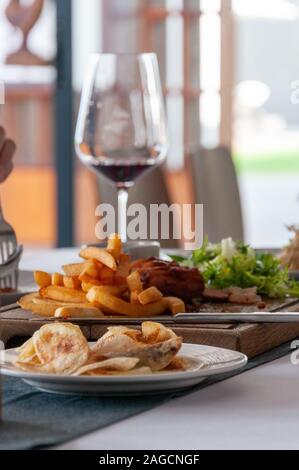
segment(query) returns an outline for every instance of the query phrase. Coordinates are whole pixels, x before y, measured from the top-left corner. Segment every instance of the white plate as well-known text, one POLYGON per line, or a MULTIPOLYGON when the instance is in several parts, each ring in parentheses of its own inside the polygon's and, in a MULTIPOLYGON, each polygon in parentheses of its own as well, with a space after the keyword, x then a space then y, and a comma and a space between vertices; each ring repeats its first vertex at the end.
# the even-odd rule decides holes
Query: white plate
POLYGON ((19 271, 19 276, 18 289, 16 292, 6 293, 0 293, 0 300, 1 306, 9 305, 15 303, 19 298, 28 293, 34 292, 38 290, 34 280, 33 271, 23 271, 19 271))
POLYGON ((183 344, 179 355, 190 361, 190 368, 186 371, 177 372, 173 371, 134 376, 130 375, 93 377, 74 377, 58 375, 50 375, 25 372, 11 365, 15 362, 18 355, 16 348, 2 352, 0 357, 1 373, 5 376, 16 377, 22 379, 27 383, 42 391, 61 394, 72 394, 106 396, 120 396, 167 393, 174 392, 194 386, 202 382, 205 378, 240 369, 247 364, 247 357, 239 352, 213 347, 190 344, 183 344), (203 366, 202 358, 207 354, 213 357, 213 365, 203 366))

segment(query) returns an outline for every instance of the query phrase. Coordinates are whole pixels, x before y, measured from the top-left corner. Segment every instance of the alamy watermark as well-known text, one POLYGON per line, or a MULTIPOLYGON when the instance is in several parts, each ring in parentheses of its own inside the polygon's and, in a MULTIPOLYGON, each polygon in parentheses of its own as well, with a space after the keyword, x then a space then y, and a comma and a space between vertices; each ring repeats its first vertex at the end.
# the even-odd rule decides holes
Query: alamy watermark
MULTIPOLYGON (((127 211, 126 218, 127 236, 129 240, 135 241, 142 240, 184 240, 184 250, 193 250, 201 246, 203 242, 203 205, 199 204, 173 204, 169 206, 166 204, 151 204, 149 208, 141 204, 131 204, 127 211)), ((100 204, 96 209, 96 216, 100 218, 96 225, 95 232, 97 238, 101 240, 108 238, 110 234, 116 232, 116 215, 114 207, 110 204, 100 204)))

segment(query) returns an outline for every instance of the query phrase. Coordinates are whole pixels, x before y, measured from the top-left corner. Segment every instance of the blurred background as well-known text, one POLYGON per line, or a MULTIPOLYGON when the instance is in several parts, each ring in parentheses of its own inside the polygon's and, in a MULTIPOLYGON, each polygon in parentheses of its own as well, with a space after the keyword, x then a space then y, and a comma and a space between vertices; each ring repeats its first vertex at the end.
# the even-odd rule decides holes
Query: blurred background
POLYGON ((18 148, 13 175, 1 188, 1 197, 6 217, 16 230, 20 242, 29 247, 67 246, 95 241, 95 207, 106 197, 97 178, 82 166, 74 154, 73 136, 83 78, 90 52, 132 52, 155 51, 158 56, 165 97, 169 130, 170 148, 163 178, 170 202, 205 202, 207 213, 211 207, 211 218, 208 222, 208 231, 212 240, 225 234, 218 222, 233 217, 232 234, 258 247, 279 247, 289 240, 286 224, 299 223, 299 106, 291 103, 292 83, 299 79, 299 0, 26 0, 0 0, 0 80, 5 86, 5 105, 0 105, 0 123, 17 142, 18 148), (217 159, 222 157, 232 159, 234 175, 223 170, 217 159), (216 163, 216 172, 204 163, 210 155, 216 163), (237 180, 238 186, 235 192, 230 191, 237 180), (200 183, 207 188, 202 196, 200 183), (10 14, 18 8, 21 15, 10 14), (240 197, 241 215, 237 210, 240 197))

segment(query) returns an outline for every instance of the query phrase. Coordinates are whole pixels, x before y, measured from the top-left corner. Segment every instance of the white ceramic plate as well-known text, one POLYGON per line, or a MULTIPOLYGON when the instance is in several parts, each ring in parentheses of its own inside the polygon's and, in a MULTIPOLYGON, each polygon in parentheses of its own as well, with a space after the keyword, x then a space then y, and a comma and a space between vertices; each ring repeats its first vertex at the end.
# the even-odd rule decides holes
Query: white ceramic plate
POLYGON ((247 357, 239 352, 213 347, 190 344, 183 344, 179 355, 187 359, 191 367, 185 371, 172 371, 143 375, 133 375, 90 377, 73 377, 58 375, 48 375, 25 372, 13 366, 18 354, 16 349, 2 351, 0 358, 1 372, 4 376, 16 377, 22 379, 27 383, 42 391, 61 394, 72 394, 106 396, 120 396, 167 393, 174 392, 194 386, 202 382, 205 378, 232 371, 242 368, 247 364, 247 357), (203 365, 203 358, 208 355, 213 361, 213 365, 203 365))

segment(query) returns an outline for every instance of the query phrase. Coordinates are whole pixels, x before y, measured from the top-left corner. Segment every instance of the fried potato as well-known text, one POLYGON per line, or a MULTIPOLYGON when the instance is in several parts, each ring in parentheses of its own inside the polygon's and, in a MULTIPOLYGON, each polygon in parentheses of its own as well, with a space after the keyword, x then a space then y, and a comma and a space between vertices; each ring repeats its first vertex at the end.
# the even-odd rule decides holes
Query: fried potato
POLYGON ((119 356, 136 347, 140 343, 137 343, 135 339, 129 336, 125 333, 114 331, 116 332, 109 332, 99 339, 96 344, 91 347, 91 356, 94 360, 103 358, 103 356, 111 353, 115 353, 119 356))
POLYGON ((77 276, 64 276, 63 279, 63 283, 64 287, 71 289, 80 290, 81 288, 81 282, 77 276))
POLYGON ((117 269, 117 264, 115 258, 107 251, 103 249, 95 247, 87 247, 89 248, 82 249, 79 254, 81 258, 88 260, 89 259, 95 259, 112 270, 112 271, 116 271, 117 269))
POLYGON ((38 357, 42 365, 46 365, 49 369, 53 369, 54 373, 70 374, 72 373, 86 363, 89 355, 89 347, 86 339, 78 326, 68 323, 54 323, 45 325, 33 334, 33 342, 38 357))
POLYGON ((98 369, 112 371, 117 371, 124 372, 132 370, 138 364, 139 360, 138 358, 116 357, 118 358, 109 359, 91 364, 85 365, 72 374, 74 376, 78 376, 83 375, 87 372, 98 369))
POLYGON ((60 307, 56 309, 54 316, 57 318, 62 318, 66 319, 71 318, 101 318, 104 316, 100 309, 91 306, 87 308, 88 307, 75 307, 63 306, 65 307, 60 307))
POLYGON ((102 270, 101 269, 101 274, 100 276, 102 285, 113 285, 114 283, 114 271, 109 268, 105 266, 104 266, 102 270))
POLYGON ((30 362, 36 355, 36 353, 32 338, 31 338, 27 341, 18 349, 19 353, 19 358, 18 356, 19 361, 24 362, 30 362))
POLYGON ((127 277, 127 283, 130 293, 130 300, 132 304, 139 304, 138 296, 143 290, 143 286, 141 280, 140 275, 138 271, 135 271, 127 277))
POLYGON ((94 259, 88 259, 84 264, 84 268, 79 277, 80 280, 86 276, 87 276, 91 279, 97 279, 100 275, 102 267, 103 269, 103 264, 94 259))
POLYGON ((115 283, 118 284, 122 284, 126 283, 126 280, 129 275, 131 266, 131 258, 130 256, 125 254, 121 254, 119 259, 119 263, 115 275, 115 283))
POLYGON ((35 271, 34 274, 34 279, 36 283, 39 287, 46 287, 51 285, 51 276, 49 273, 41 271, 35 271))
POLYGON ((141 280, 140 275, 138 271, 135 271, 127 277, 127 283, 128 287, 131 292, 140 291, 139 293, 142 292, 143 288, 143 286, 141 280))
POLYGON ((91 285, 93 284, 87 285, 89 284, 85 285, 82 282, 82 287, 83 291, 88 293, 93 287, 99 287, 102 291, 112 295, 116 297, 120 297, 125 293, 127 289, 126 285, 118 286, 119 285, 110 286, 112 285, 102 286, 104 285, 99 286, 91 285), (84 290, 83 288, 84 286, 84 290))
POLYGON ((62 266, 62 268, 64 272, 67 276, 81 276, 79 275, 83 272, 85 265, 84 263, 72 263, 74 264, 70 264, 62 266))
POLYGON ((138 302, 139 300, 140 304, 145 305, 153 303, 158 301, 162 299, 163 298, 163 294, 155 287, 151 287, 141 292, 138 296, 138 302))
MULTIPOLYGON (((46 317, 53 317, 57 308, 57 304, 46 303, 46 302, 40 304, 36 303, 39 298, 39 294, 37 293, 33 293, 35 294, 29 294, 23 297, 18 301, 18 305, 25 310, 28 310, 35 314, 37 314, 46 317)), ((39 299, 42 300, 44 299, 39 299)))
POLYGON ((106 292, 100 287, 94 287, 88 292, 87 297, 88 301, 95 305, 100 307, 103 312, 109 314, 123 315, 134 318, 138 318, 143 317, 160 315, 166 311, 168 306, 168 302, 164 299, 162 299, 158 302, 153 303, 148 305, 134 305, 116 297, 106 292))
MULTIPOLYGON (((140 362, 138 364, 141 366, 145 366, 150 367, 153 371, 157 371, 162 370, 170 364, 173 359, 180 349, 182 344, 182 337, 176 337, 162 342, 151 344, 146 345, 143 347, 137 347, 127 351, 122 354, 123 357, 135 357, 139 358, 140 362)), ((105 355, 105 356, 110 358, 115 357, 119 354, 113 352, 105 355)))
POLYGON ((96 286, 102 285, 101 284, 101 282, 99 281, 96 282, 98 283, 82 281, 81 286, 82 291, 86 293, 88 293, 90 289, 96 286))
POLYGON ((86 298, 86 294, 82 291, 77 290, 69 288, 57 286, 49 286, 44 288, 40 289, 39 293, 40 297, 54 300, 64 302, 77 303, 81 304, 87 302, 86 298))
POLYGON ((107 246, 107 250, 114 258, 117 262, 120 258, 122 249, 122 243, 121 238, 119 234, 113 234, 111 235, 110 235, 107 246))
POLYGON ((63 275, 59 273, 54 273, 53 275, 52 273, 51 283, 52 285, 57 286, 63 286, 64 284, 63 275))
POLYGON ((175 315, 180 313, 184 313, 186 312, 186 308, 185 304, 181 299, 174 297, 167 297, 166 299, 168 303, 168 307, 172 314, 175 315))
POLYGON ((153 322, 147 321, 149 322, 143 322, 142 325, 142 335, 146 343, 151 344, 157 343, 169 340, 170 339, 175 338, 178 336, 169 328, 167 328, 163 325, 159 323, 153 322))

